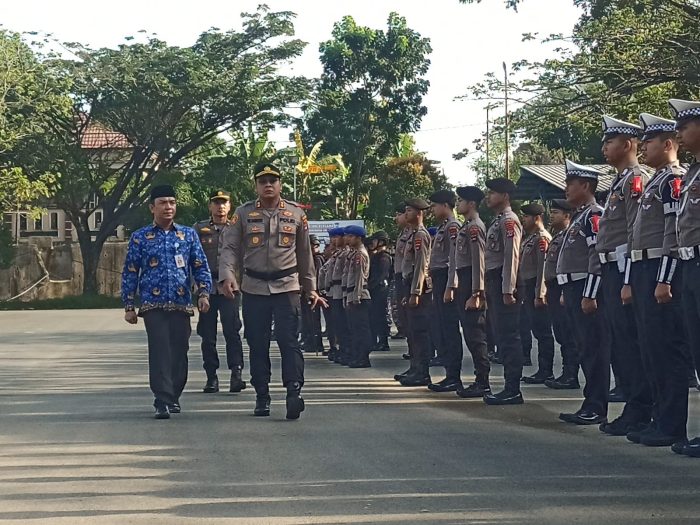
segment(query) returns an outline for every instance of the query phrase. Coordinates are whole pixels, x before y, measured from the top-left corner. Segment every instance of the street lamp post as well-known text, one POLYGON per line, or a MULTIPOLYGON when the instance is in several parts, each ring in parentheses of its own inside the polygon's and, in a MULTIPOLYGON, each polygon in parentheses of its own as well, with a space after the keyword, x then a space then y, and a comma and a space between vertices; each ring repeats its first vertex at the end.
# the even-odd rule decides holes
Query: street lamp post
POLYGON ((507 67, 505 61, 503 62, 504 80, 504 84, 505 98, 504 102, 505 110, 505 177, 509 180, 509 132, 508 109, 508 78, 507 67))

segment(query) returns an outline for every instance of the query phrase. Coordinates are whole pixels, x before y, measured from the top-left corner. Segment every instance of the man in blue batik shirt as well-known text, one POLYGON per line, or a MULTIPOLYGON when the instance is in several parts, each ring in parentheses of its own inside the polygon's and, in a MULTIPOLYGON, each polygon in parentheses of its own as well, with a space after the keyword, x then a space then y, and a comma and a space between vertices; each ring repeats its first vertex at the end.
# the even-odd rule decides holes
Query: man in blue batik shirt
POLYGON ((139 316, 143 317, 148 339, 150 387, 155 397, 154 405, 156 419, 168 419, 171 413, 180 413, 179 398, 186 384, 188 367, 187 356, 191 331, 190 317, 194 315, 191 299, 191 274, 195 281, 200 312, 209 311, 209 296, 212 284, 209 266, 198 236, 194 229, 174 223, 176 208, 176 196, 172 185, 155 186, 150 193, 150 210, 155 218, 153 223, 134 232, 131 237, 123 271, 121 296, 125 309, 125 320, 131 324, 136 324, 139 316), (135 298, 138 291, 140 305, 138 317, 135 310, 135 298))

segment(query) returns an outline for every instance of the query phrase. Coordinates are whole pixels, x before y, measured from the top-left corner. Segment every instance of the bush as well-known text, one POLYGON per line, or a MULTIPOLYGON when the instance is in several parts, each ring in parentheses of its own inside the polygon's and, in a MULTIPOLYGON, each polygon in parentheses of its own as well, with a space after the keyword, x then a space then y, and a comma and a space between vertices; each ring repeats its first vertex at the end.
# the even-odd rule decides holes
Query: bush
POLYGON ((0 225, 0 268, 5 269, 10 267, 15 256, 15 249, 12 238, 11 232, 0 225))

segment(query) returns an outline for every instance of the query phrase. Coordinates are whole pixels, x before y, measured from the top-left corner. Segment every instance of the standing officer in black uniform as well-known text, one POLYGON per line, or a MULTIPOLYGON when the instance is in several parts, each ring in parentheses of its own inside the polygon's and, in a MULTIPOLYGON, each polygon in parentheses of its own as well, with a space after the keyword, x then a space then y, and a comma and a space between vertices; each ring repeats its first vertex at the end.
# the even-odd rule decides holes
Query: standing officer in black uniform
POLYGON ((498 393, 485 395, 484 402, 490 405, 508 405, 523 404, 523 399, 520 388, 524 359, 520 340, 519 325, 520 308, 516 294, 517 274, 519 263, 522 229, 519 219, 510 207, 510 196, 515 190, 515 183, 505 178, 497 178, 486 181, 487 190, 487 206, 497 214, 488 229, 485 248, 486 288, 487 306, 490 310, 497 347, 503 361, 505 382, 504 390, 498 393))
MULTIPOLYGON (((244 364, 242 343, 240 335, 241 323, 239 311, 241 299, 237 296, 231 299, 219 293, 214 286, 210 298, 210 311, 200 314, 196 332, 202 337, 201 348, 204 367, 208 379, 202 392, 214 393, 219 391, 219 382, 217 374, 219 359, 216 345, 218 318, 220 317, 226 344, 227 365, 231 373, 229 392, 239 392, 247 387, 241 376, 244 364)), ((230 225, 228 217, 231 210, 230 193, 223 190, 217 190, 210 195, 209 209, 210 219, 198 222, 194 226, 206 255, 214 283, 218 282, 219 246, 223 231, 230 225)))
MULTIPOLYGON (((312 309, 306 296, 302 295, 301 309, 302 319, 302 338, 303 350, 306 352, 325 355, 323 343, 321 324, 321 308, 312 309)), ((317 280, 319 284, 319 274, 325 262, 324 256, 320 251, 320 242, 315 235, 309 235, 313 252, 314 266, 316 270, 317 280)), ((320 283, 318 286, 321 289, 320 283)))
POLYGON ((389 306, 389 293, 391 281, 393 277, 392 267, 393 261, 387 250, 389 238, 387 233, 381 230, 376 232, 371 236, 373 252, 370 257, 370 265, 368 287, 371 298, 370 313, 370 321, 372 333, 373 351, 389 351, 389 335, 390 331, 389 306))
POLYGON ((298 419, 305 406, 300 394, 304 379, 304 361, 298 340, 298 329, 300 310, 300 291, 305 292, 312 307, 328 304, 316 293, 316 276, 309 236, 307 219, 304 211, 292 202, 281 198, 281 174, 277 167, 266 162, 256 166, 254 177, 258 198, 242 205, 235 211, 230 226, 225 231, 220 258, 219 281, 223 284, 224 293, 231 299, 235 293, 243 292, 242 306, 246 338, 250 348, 251 382, 255 388, 257 396, 254 415, 267 417, 270 413, 269 383, 271 378, 271 365, 269 356, 272 322, 275 322, 275 334, 282 358, 282 381, 287 391, 286 406, 288 419, 298 419), (238 284, 237 274, 241 275, 242 283, 238 284))

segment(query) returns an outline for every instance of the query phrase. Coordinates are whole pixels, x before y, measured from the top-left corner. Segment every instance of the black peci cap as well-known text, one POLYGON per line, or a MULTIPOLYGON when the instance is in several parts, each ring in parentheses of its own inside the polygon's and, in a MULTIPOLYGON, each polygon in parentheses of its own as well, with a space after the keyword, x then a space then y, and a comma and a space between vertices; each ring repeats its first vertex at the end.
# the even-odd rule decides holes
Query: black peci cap
POLYGON ((538 203, 529 203, 522 206, 521 210, 524 215, 533 216, 544 215, 545 211, 544 206, 538 203))
POLYGON ((431 194, 429 198, 430 202, 438 204, 447 204, 454 208, 456 200, 456 194, 449 190, 439 190, 431 194))
POLYGON ((515 184, 510 180, 503 177, 491 179, 485 182, 487 188, 497 193, 506 194, 510 195, 515 192, 516 188, 515 184))
POLYGON ((413 198, 405 200, 405 205, 413 208, 422 211, 426 210, 430 208, 430 204, 422 198, 413 198))
POLYGON ((483 201, 485 195, 483 191, 479 188, 475 186, 465 186, 463 187, 458 187, 456 191, 458 196, 462 199, 466 201, 470 201, 480 203, 483 201))
POLYGON ((153 201, 158 198, 165 197, 176 197, 175 188, 171 185, 159 185, 155 186, 151 189, 150 196, 150 200, 153 201))
POLYGON ((561 210, 565 212, 571 212, 574 208, 570 205, 566 199, 553 199, 550 206, 551 209, 556 209, 561 210))

